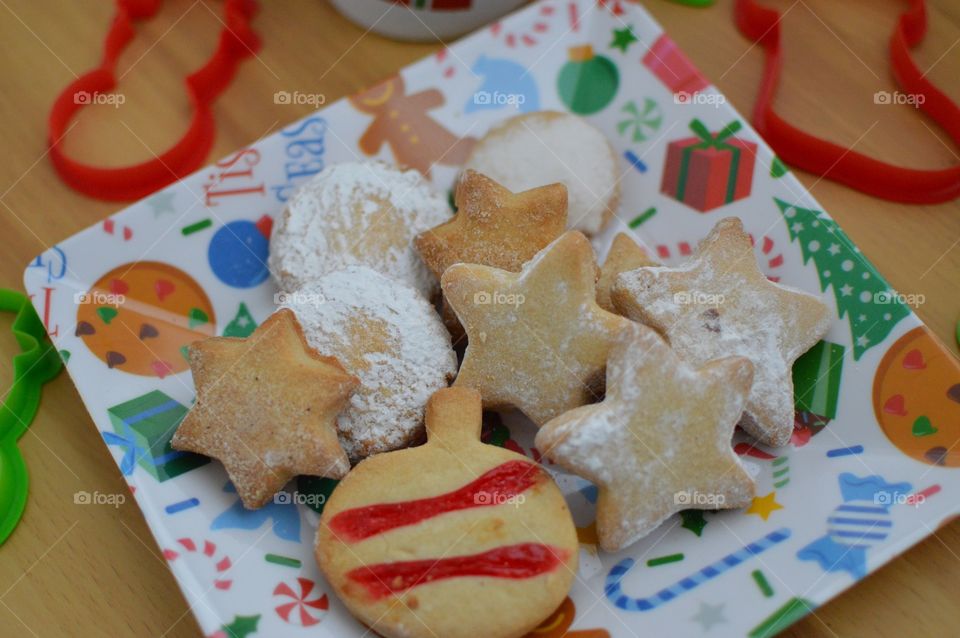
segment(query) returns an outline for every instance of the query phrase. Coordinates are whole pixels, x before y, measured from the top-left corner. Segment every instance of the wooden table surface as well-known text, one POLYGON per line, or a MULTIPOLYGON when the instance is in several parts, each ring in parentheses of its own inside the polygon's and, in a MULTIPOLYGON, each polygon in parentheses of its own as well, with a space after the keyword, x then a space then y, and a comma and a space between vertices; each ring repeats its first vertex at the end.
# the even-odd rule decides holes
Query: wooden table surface
MULTIPOLYGON (((30 500, 22 523, 0 552, 0 635, 138 635, 196 636, 200 631, 132 499, 119 507, 73 505, 74 492, 125 493, 126 485, 65 373, 45 388, 41 411, 20 444, 32 475, 30 500)), ((50 245, 106 217, 122 206, 89 199, 67 188, 55 174, 45 152, 45 123, 50 104, 67 82, 98 62, 100 43, 112 13, 112 2, 54 2, 50 0, 0 0, 0 49, 3 59, 1 104, 0 229, 8 247, 0 252, 0 285, 19 289, 25 264, 50 245)), ((786 79, 777 105, 792 122, 881 158, 913 167, 940 168, 959 162, 958 149, 931 121, 908 106, 877 106, 872 99, 876 90, 894 90, 886 56, 888 37, 903 2, 899 0, 770 0, 785 15, 786 79)), ((369 85, 435 50, 435 46, 394 43, 362 32, 320 0, 265 1, 255 24, 265 43, 258 57, 245 62, 234 84, 216 104, 218 136, 211 160, 257 139, 312 110, 307 106, 273 104, 275 90, 321 92, 329 102, 369 85)), ((83 158, 103 164, 125 164, 149 158, 182 132, 188 110, 180 79, 210 54, 221 4, 206 0, 166 2, 159 16, 145 27, 122 59, 124 106, 87 108, 68 138, 68 149, 83 158)), ((960 205, 910 206, 882 202, 801 172, 799 177, 899 291, 926 296, 918 314, 956 352, 953 329, 960 313, 957 284, 960 274, 960 205)), ((960 524, 952 523, 788 631, 792 636, 955 636, 960 622, 957 586, 960 579, 960 524)), ((721 0, 711 9, 693 9, 662 0, 646 0, 647 7, 740 111, 748 114, 756 89, 762 55, 734 30, 731 0, 721 0)), ((960 100, 960 4, 953 0, 930 0, 930 34, 917 53, 921 67, 956 100, 960 100)), ((12 352, 14 343, 4 328, 1 352, 12 352)))

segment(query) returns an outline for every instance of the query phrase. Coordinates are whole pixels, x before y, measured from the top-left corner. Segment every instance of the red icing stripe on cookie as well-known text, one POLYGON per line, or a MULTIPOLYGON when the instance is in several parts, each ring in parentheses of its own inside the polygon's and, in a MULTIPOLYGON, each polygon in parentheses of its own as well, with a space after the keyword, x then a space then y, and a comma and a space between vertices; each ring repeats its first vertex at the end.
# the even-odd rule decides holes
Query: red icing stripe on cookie
POLYGON ((397 528, 415 524, 444 513, 466 509, 502 504, 524 492, 538 482, 542 476, 541 470, 529 462, 517 460, 502 464, 488 471, 472 482, 454 491, 433 497, 402 502, 378 504, 350 509, 339 513, 330 520, 329 527, 341 541, 355 542, 397 528))
POLYGON ((365 588, 372 597, 377 599, 435 581, 460 577, 488 577, 512 579, 524 579, 531 578, 553 571, 567 559, 568 551, 539 543, 522 543, 493 549, 478 554, 439 559, 431 559, 377 564, 358 568, 347 573, 347 578, 365 588))

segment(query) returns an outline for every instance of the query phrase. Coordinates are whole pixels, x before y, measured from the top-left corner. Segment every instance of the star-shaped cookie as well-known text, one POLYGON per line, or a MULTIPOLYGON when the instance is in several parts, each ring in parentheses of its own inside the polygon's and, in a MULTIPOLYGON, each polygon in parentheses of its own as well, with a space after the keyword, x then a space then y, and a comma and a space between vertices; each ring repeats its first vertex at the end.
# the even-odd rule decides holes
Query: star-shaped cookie
POLYGON ((484 407, 495 409, 517 407, 539 425, 564 412, 596 398, 602 390, 607 357, 613 340, 630 322, 599 307, 595 301, 597 269, 592 247, 582 232, 568 231, 538 253, 517 273, 475 264, 456 264, 447 269, 441 280, 442 292, 468 334, 469 342, 455 385, 473 387, 481 392, 484 407))
POLYGON ((646 326, 633 324, 618 337, 608 361, 606 396, 602 402, 577 408, 548 422, 536 435, 536 447, 565 469, 594 482, 598 486, 597 529, 600 546, 607 551, 619 551, 652 531, 673 513, 690 508, 705 509, 737 508, 750 504, 756 487, 732 448, 731 439, 751 384, 754 369, 748 359, 739 356, 716 360, 696 370, 678 357, 658 334, 646 326))
POLYGON ((450 265, 457 263, 469 263, 490 266, 518 273, 524 264, 565 230, 567 219, 567 190, 563 184, 557 183, 514 193, 481 173, 468 169, 462 175, 457 185, 455 196, 458 212, 450 221, 419 234, 415 239, 415 244, 423 260, 439 279, 450 265))
POLYGON ((245 507, 252 509, 261 507, 294 476, 304 474, 340 479, 350 470, 348 459, 337 438, 336 418, 360 380, 346 372, 337 359, 320 355, 307 345, 299 324, 292 311, 285 309, 275 313, 247 338, 212 338, 192 344, 189 357, 197 394, 196 403, 179 426, 172 440, 173 448, 211 456, 223 463, 245 507))
POLYGON ((762 443, 774 446, 785 445, 790 439, 794 421, 792 366, 797 358, 818 342, 831 324, 830 310, 817 296, 769 281, 757 267, 751 241, 738 218, 725 218, 716 225, 689 262, 677 268, 645 267, 621 274, 612 288, 611 297, 616 308, 626 316, 652 326, 666 336, 674 350, 693 365, 701 365, 710 360, 730 355, 745 356, 753 362, 755 370, 754 382, 740 426, 762 443))
POLYGON ((614 238, 600 272, 600 276, 597 285, 597 302, 603 308, 611 312, 617 312, 610 299, 610 290, 620 273, 641 267, 658 265, 657 261, 649 257, 644 249, 639 246, 628 234, 620 232, 614 238))

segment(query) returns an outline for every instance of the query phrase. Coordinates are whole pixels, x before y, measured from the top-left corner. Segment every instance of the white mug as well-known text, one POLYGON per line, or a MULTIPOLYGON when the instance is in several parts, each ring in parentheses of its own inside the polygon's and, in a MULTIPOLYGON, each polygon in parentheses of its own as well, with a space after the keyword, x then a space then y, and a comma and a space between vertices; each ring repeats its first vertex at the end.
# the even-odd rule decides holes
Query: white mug
POLYGON ((426 41, 451 39, 480 27, 525 4, 529 0, 329 0, 346 17, 365 29, 393 39, 411 41, 426 41))

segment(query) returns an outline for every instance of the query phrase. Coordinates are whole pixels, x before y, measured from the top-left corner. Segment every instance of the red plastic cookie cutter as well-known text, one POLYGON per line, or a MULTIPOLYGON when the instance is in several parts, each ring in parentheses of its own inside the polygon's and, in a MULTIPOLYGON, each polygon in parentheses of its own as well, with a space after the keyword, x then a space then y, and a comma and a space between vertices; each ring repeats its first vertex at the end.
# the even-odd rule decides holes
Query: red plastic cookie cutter
POLYGON ((87 195, 105 200, 116 201, 139 199, 172 182, 188 175, 201 167, 212 147, 215 131, 212 103, 230 83, 240 62, 260 49, 260 40, 249 24, 259 7, 254 0, 225 0, 223 26, 215 51, 202 67, 184 79, 193 110, 191 121, 185 134, 157 158, 134 165, 116 168, 104 168, 81 163, 67 156, 62 144, 72 117, 98 94, 113 90, 117 83, 116 68, 119 57, 136 33, 135 21, 148 19, 156 14, 163 0, 118 0, 116 13, 104 41, 103 59, 98 67, 82 75, 65 87, 53 104, 48 124, 50 156, 57 171, 71 187, 87 195))
MULTIPOLYGON (((920 170, 901 167, 880 161, 809 134, 789 124, 774 111, 772 104, 777 90, 782 61, 780 23, 781 15, 778 11, 764 7, 754 0, 736 0, 735 19, 740 32, 760 45, 765 52, 764 71, 753 114, 753 125, 786 163, 883 199, 908 203, 931 204, 949 201, 960 196, 960 166, 937 170, 920 170)), ((960 143, 960 108, 928 80, 911 57, 910 50, 918 46, 925 36, 927 24, 924 0, 908 0, 910 7, 901 15, 890 42, 891 63, 895 80, 906 93, 925 98, 917 106, 939 124, 955 142, 960 143)))

